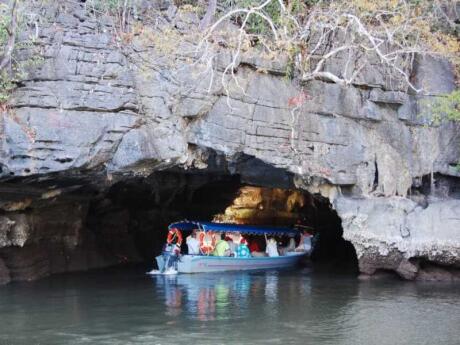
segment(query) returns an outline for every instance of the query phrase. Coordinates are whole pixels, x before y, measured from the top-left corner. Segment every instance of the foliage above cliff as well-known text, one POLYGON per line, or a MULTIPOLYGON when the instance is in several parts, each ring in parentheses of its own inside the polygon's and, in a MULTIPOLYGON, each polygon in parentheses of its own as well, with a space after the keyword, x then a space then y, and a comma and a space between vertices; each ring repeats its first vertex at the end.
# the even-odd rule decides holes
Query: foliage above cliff
POLYGON ((27 68, 41 62, 42 58, 40 55, 31 53, 29 48, 32 48, 35 37, 32 36, 18 39, 26 23, 26 19, 24 13, 24 8, 26 4, 18 0, 6 2, 10 4, 0 3, 0 104, 7 102, 11 92, 15 89, 19 80, 25 78, 27 68), (22 50, 23 51, 29 50, 28 56, 17 57, 17 53, 22 50))
MULTIPOLYGON (((220 11, 215 11, 210 0, 205 18, 213 11, 218 17, 204 35, 202 46, 209 48, 215 40, 214 35, 225 22, 232 22, 236 27, 235 38, 223 43, 221 38, 218 43, 232 49, 234 58, 226 70, 229 74, 236 68, 239 56, 247 50, 253 48, 259 49, 261 54, 271 55, 288 54, 290 59, 290 73, 304 82, 314 79, 321 79, 345 85, 354 83, 362 71, 372 66, 380 65, 388 69, 388 73, 403 80, 414 91, 422 91, 413 84, 411 78, 411 69, 415 54, 426 54, 450 59, 453 63, 458 64, 460 46, 457 38, 458 26, 455 21, 455 1, 447 0, 393 0, 389 1, 369 0, 344 0, 332 1, 310 0, 223 0, 220 11), (334 66, 329 64, 335 59, 334 66)), ((209 60, 215 58, 211 51, 206 51, 209 60)))
MULTIPOLYGON (((252 51, 263 58, 277 59, 287 57, 286 75, 305 83, 316 78, 344 85, 355 83, 365 71, 377 67, 386 69, 389 77, 399 84, 403 83, 414 92, 424 91, 412 82, 412 67, 416 54, 436 56, 450 59, 456 66, 460 65, 458 33, 459 27, 455 0, 295 0, 173 0, 180 12, 190 11, 202 19, 200 25, 179 29, 173 25, 168 32, 179 31, 184 41, 199 43, 194 57, 213 70, 218 54, 224 49, 231 51, 233 59, 225 68, 225 75, 233 75, 242 54, 252 51)), ((124 36, 129 26, 134 27, 134 20, 143 4, 138 0, 88 0, 86 6, 96 13, 110 13, 114 18, 119 36, 124 36)), ((149 7, 146 17, 152 17, 152 11, 149 7)), ((181 44, 174 44, 179 50, 181 44)))
MULTIPOLYGON (((127 43, 139 32, 152 37, 155 44, 160 49, 164 48, 170 54, 176 54, 175 50, 183 49, 183 42, 195 44, 196 48, 189 56, 193 64, 204 66, 205 73, 212 74, 219 69, 216 64, 224 50, 233 57, 223 69, 222 83, 225 87, 231 79, 238 84, 235 74, 243 54, 253 54, 263 59, 284 61, 284 72, 287 77, 303 83, 318 79, 343 85, 361 84, 364 74, 378 67, 384 70, 395 89, 401 89, 402 85, 417 92, 423 91, 420 86, 414 84, 412 73, 414 58, 417 54, 426 54, 450 59, 455 65, 459 67, 458 17, 454 0, 338 0, 334 1, 322 0, 175 0, 179 13, 192 12, 202 21, 198 25, 192 24, 185 28, 179 28, 173 24, 167 28, 149 28, 142 21, 155 16, 151 7, 147 7, 149 12, 142 19, 138 19, 144 2, 137 0, 87 0, 84 5, 90 11, 98 15, 111 15, 114 19, 114 28, 121 46, 127 43)), ((10 0, 8 6, 3 6, 0 31, 2 88, 8 90, 14 88, 15 65, 12 52, 17 49, 18 5, 18 0, 10 0)))

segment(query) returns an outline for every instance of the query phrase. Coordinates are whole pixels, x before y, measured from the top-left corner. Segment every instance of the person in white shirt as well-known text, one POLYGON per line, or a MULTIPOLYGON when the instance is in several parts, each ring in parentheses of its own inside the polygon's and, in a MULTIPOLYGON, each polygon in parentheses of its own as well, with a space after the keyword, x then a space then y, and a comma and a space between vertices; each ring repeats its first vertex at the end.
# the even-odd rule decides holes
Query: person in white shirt
POLYGON ((275 239, 273 238, 267 239, 267 237, 265 235, 266 241, 266 251, 265 251, 269 257, 278 257, 279 255, 277 247, 277 243, 275 239))
POLYGON ((295 251, 298 252, 305 252, 310 253, 312 249, 312 238, 313 236, 306 230, 304 230, 301 235, 299 244, 296 249, 295 251))
POLYGON ((188 247, 188 254, 191 255, 199 255, 200 253, 200 244, 198 240, 196 238, 196 234, 197 236, 196 230, 193 230, 191 234, 186 238, 186 243, 188 247))

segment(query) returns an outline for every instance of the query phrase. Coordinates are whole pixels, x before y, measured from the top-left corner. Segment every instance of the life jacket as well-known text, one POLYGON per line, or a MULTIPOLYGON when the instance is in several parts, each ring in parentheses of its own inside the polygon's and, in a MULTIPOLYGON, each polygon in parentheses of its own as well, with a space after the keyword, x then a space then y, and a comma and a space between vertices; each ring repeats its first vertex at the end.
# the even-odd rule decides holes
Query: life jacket
POLYGON ((183 238, 180 230, 176 228, 171 228, 170 230, 169 228, 167 239, 167 244, 176 244, 180 246, 182 243, 183 238))
POLYGON ((207 255, 212 253, 214 251, 216 243, 216 238, 214 233, 207 231, 209 232, 200 231, 198 234, 198 238, 200 246, 200 250, 202 253, 207 255))

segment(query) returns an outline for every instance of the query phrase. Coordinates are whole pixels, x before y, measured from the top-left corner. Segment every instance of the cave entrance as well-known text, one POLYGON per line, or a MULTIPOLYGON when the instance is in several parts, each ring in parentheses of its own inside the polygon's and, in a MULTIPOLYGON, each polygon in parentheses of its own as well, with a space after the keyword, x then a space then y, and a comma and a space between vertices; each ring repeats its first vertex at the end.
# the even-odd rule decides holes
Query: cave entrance
POLYGON ((87 218, 88 227, 93 231, 104 249, 123 259, 134 257, 131 252, 136 251, 144 261, 151 263, 155 255, 160 252, 165 240, 167 225, 173 222, 185 219, 230 222, 249 224, 281 226, 292 226, 297 223, 311 227, 315 235, 315 246, 311 257, 313 265, 319 268, 337 268, 342 271, 357 272, 357 260, 353 245, 342 238, 343 232, 340 219, 328 199, 299 190, 284 188, 262 187, 243 183, 239 175, 231 175, 195 173, 185 173, 181 171, 165 171, 156 173, 146 178, 131 179, 114 185, 106 194, 92 201, 87 218))
POLYGON ((334 272, 335 273, 339 272, 355 274, 359 274, 358 261, 355 249, 351 242, 347 241, 343 238, 343 231, 341 219, 333 208, 328 199, 320 196, 314 196, 314 208, 305 211, 312 218, 310 218, 316 233, 319 235, 314 247, 314 250, 311 257, 312 261, 317 264, 319 268, 334 272))

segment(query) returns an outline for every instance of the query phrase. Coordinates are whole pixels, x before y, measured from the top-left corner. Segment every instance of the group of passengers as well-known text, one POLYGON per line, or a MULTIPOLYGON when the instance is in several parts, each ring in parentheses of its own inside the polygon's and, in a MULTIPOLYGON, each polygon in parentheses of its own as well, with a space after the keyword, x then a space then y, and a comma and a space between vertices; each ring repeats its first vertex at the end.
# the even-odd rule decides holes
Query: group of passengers
POLYGON ((311 241, 312 235, 306 230, 301 233, 299 242, 297 246, 294 237, 290 237, 287 245, 278 245, 277 240, 273 237, 268 238, 265 234, 265 242, 263 245, 257 238, 253 238, 249 241, 238 232, 217 233, 194 230, 186 239, 187 246, 189 255, 200 255, 227 256, 244 258, 269 256, 270 257, 277 257, 281 255, 286 255, 290 252, 301 252, 305 251, 309 252, 311 249, 311 241), (265 243, 265 248, 263 249, 265 243))

